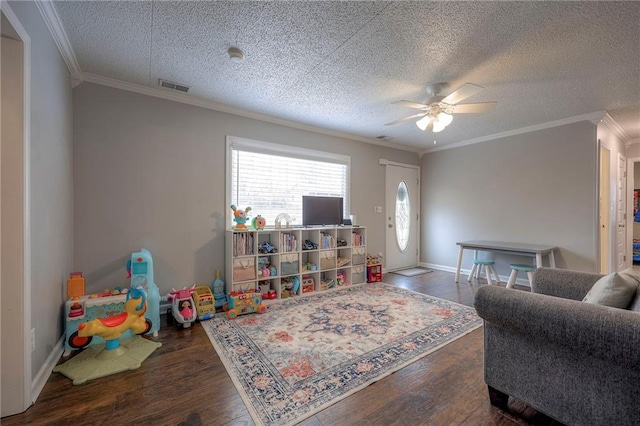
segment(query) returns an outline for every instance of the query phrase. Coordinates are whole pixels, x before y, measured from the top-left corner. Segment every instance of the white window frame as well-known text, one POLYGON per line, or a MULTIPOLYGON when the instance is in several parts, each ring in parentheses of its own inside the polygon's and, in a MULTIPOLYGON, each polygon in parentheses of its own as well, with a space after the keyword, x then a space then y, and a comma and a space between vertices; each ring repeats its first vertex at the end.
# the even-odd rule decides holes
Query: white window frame
POLYGON ((304 159, 316 161, 324 161, 334 163, 342 164, 347 166, 346 177, 346 192, 343 202, 347 218, 350 214, 350 185, 351 157, 347 155, 338 154, 298 147, 297 146, 280 144, 227 135, 226 138, 226 159, 225 182, 225 199, 226 203, 225 218, 225 228, 230 229, 232 221, 232 212, 230 208, 232 201, 232 196, 231 192, 232 184, 232 149, 236 149, 274 155, 290 157, 296 159, 304 159))

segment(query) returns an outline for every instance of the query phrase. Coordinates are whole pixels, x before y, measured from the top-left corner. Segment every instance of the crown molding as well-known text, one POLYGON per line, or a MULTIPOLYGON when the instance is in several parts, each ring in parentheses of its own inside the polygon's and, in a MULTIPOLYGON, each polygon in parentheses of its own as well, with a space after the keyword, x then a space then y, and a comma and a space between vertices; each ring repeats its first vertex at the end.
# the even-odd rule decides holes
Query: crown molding
POLYGON ((375 139, 327 129, 278 118, 264 114, 249 111, 223 104, 217 103, 193 96, 158 88, 141 85, 90 73, 83 73, 83 81, 163 99, 235 115, 256 120, 326 135, 361 142, 418 153, 418 149, 400 145, 395 145, 391 143, 375 139))
POLYGON ((507 131, 485 136, 436 147, 424 150, 419 153, 420 156, 428 153, 456 148, 465 146, 499 139, 556 127, 583 121, 590 121, 596 124, 600 123, 607 114, 604 110, 592 113, 585 114, 553 121, 525 127, 518 129, 507 131))
POLYGON ((72 83, 72 88, 77 85, 76 81, 82 81, 83 77, 83 73, 76 58, 75 54, 69 41, 63 26, 53 4, 50 0, 36 0, 34 1, 57 46, 60 53, 71 75, 72 83))
POLYGON ((617 136, 625 145, 629 144, 631 139, 629 135, 625 131, 607 112, 599 123, 603 124, 617 136))

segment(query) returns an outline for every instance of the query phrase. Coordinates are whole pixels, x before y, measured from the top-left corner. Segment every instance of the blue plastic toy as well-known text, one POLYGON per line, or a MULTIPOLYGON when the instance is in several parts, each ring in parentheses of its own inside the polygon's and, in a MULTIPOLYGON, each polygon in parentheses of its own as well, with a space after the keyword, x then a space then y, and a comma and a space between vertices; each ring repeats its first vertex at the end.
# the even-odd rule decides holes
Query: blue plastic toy
POLYGON ((215 308, 222 308, 227 301, 225 293, 225 286, 224 282, 220 279, 220 271, 216 269, 216 277, 213 284, 213 290, 215 302, 215 308))

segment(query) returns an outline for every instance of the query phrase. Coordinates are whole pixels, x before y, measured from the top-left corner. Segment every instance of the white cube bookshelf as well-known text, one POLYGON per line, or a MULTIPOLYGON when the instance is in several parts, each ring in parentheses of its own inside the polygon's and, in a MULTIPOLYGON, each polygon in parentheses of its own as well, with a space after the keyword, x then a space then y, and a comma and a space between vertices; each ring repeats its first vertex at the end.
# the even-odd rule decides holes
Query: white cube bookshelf
POLYGON ((226 270, 226 292, 256 290, 264 292, 268 284, 269 290, 274 290, 278 299, 300 296, 366 282, 366 228, 361 226, 330 226, 280 229, 246 230, 229 230, 226 234, 225 260, 226 270), (294 295, 290 289, 296 281, 300 283, 294 295), (274 252, 266 252, 265 248, 274 248, 274 252))

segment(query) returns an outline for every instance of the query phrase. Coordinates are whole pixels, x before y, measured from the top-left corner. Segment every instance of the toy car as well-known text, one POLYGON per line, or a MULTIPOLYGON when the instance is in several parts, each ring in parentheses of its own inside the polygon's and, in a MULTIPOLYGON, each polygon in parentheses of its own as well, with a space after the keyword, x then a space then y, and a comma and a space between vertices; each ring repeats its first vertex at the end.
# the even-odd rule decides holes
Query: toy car
POLYGON ((185 289, 174 290, 169 293, 172 300, 171 313, 176 322, 184 328, 187 328, 196 322, 196 312, 194 309, 194 300, 192 294, 195 290, 194 288, 185 289))
POLYGON ((203 286, 197 286, 192 294, 195 304, 197 315, 198 320, 206 320, 212 318, 216 311, 214 300, 214 296, 210 288, 207 286, 201 285, 203 286))
POLYGON ((242 315, 256 312, 260 314, 266 313, 268 308, 262 301, 262 294, 254 290, 247 291, 243 291, 233 292, 229 293, 228 302, 222 307, 229 319, 235 319, 238 315, 242 315))

